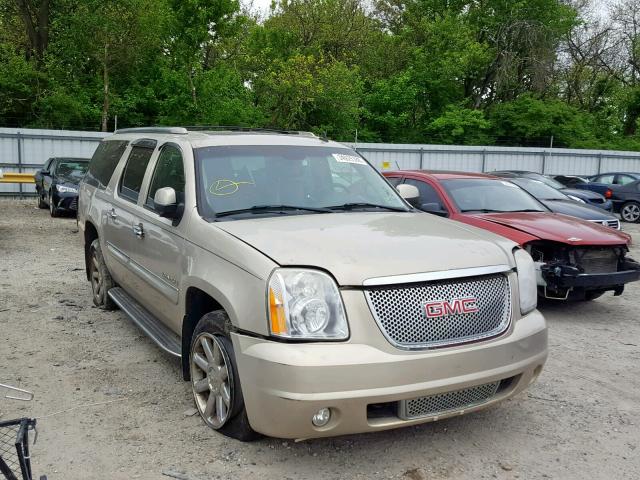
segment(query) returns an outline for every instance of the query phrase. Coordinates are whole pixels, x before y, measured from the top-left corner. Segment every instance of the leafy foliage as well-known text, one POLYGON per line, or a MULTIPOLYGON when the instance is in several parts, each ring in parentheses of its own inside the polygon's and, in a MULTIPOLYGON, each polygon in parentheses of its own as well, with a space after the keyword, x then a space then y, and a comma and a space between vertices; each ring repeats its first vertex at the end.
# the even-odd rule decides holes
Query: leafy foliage
POLYGON ((550 145, 574 147, 640 149, 640 38, 632 32, 640 32, 640 0, 620 0, 605 21, 590 16, 587 9, 559 0, 377 0, 372 4, 364 0, 275 0, 268 18, 260 19, 233 0, 0 0, 0 126, 33 126, 54 128, 109 129, 118 126, 161 124, 233 124, 309 130, 344 140, 379 141, 457 144, 550 145))

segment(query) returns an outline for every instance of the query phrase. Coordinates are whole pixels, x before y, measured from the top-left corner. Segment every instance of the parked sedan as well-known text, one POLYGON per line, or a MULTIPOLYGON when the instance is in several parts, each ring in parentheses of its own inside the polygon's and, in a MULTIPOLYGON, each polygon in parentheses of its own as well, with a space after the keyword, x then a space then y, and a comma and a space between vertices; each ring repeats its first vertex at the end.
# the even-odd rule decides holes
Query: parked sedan
POLYGON ((612 200, 614 205, 614 211, 619 213, 623 221, 636 223, 640 223, 640 180, 636 180, 636 181, 622 185, 612 185, 611 188, 613 192, 612 200))
POLYGON ((539 295, 548 298, 562 300, 593 300, 608 291, 613 291, 615 296, 622 294, 625 284, 640 279, 640 265, 626 256, 632 238, 625 233, 590 222, 560 214, 553 213, 527 192, 513 183, 497 177, 481 174, 453 172, 398 171, 383 173, 394 184, 404 183, 417 187, 420 195, 414 204, 421 210, 482 228, 515 241, 530 253, 535 262, 539 295))
POLYGON ((509 171, 501 171, 491 172, 491 175, 508 178, 524 177, 533 179, 544 183, 551 187, 560 191, 574 200, 583 202, 608 211, 612 211, 612 204, 605 195, 594 191, 574 188, 568 188, 561 183, 545 175, 535 172, 515 170, 509 171))
POLYGON ((549 209, 550 211, 579 218, 613 228, 619 230, 620 228, 620 222, 617 217, 596 207, 583 203, 579 203, 569 197, 560 191, 553 188, 542 182, 528 178, 522 177, 518 178, 510 178, 509 180, 524 189, 549 209))
POLYGON ((67 158, 55 157, 47 160, 42 169, 37 172, 34 176, 36 185, 36 190, 38 197, 38 206, 41 208, 49 208, 52 217, 56 217, 62 212, 70 212, 75 213, 77 209, 78 187, 80 181, 87 170, 89 159, 79 158, 67 158))
POLYGON ((592 181, 587 177, 572 175, 557 175, 552 178, 566 187, 573 189, 592 191, 600 194, 607 199, 611 199, 612 195, 612 191, 609 185, 592 181))

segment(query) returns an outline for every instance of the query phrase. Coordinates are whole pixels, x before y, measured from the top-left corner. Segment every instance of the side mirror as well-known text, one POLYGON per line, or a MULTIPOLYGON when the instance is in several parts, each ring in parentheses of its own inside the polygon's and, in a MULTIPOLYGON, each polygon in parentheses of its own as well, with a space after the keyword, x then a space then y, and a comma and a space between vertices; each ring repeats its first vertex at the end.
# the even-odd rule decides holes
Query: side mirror
POLYGON ((419 199, 420 194, 418 188, 413 185, 403 184, 399 184, 396 188, 399 193, 402 197, 404 199, 413 206, 417 206, 419 199))
POLYGON ((444 217, 448 217, 448 212, 438 203, 427 203, 423 204, 419 207, 422 211, 444 217))
POLYGON ((178 207, 175 190, 171 187, 164 187, 157 190, 154 196, 154 207, 157 213, 162 217, 171 219, 176 218, 178 211, 178 207))

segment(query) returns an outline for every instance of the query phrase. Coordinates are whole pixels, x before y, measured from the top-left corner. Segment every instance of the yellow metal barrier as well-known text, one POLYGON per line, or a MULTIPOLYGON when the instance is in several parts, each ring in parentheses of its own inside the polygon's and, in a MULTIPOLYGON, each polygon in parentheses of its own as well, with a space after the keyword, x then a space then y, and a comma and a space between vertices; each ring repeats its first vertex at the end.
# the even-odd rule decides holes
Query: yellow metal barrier
POLYGON ((31 184, 35 183, 34 174, 32 173, 23 173, 3 172, 2 176, 0 176, 0 183, 31 183, 31 184))

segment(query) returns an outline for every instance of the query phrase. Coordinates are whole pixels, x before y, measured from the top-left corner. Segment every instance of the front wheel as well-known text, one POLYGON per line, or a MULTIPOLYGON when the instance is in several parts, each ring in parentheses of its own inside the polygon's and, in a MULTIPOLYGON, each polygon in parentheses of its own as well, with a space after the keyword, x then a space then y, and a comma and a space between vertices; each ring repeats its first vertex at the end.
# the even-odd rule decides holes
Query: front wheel
POLYGON ((49 195, 48 200, 50 213, 51 217, 58 217, 59 215, 59 209, 55 206, 53 198, 53 193, 49 191, 49 195))
POLYGON ((631 201, 624 204, 621 209, 620 214, 624 221, 632 223, 636 223, 640 221, 640 203, 635 202, 631 201))
POLYGON ((210 427, 229 437, 244 441, 250 441, 259 438, 259 434, 254 431, 249 424, 240 384, 233 346, 225 330, 229 320, 225 312, 216 311, 204 315, 199 321, 193 334, 190 352, 190 371, 192 389, 196 406, 204 422, 210 427))

